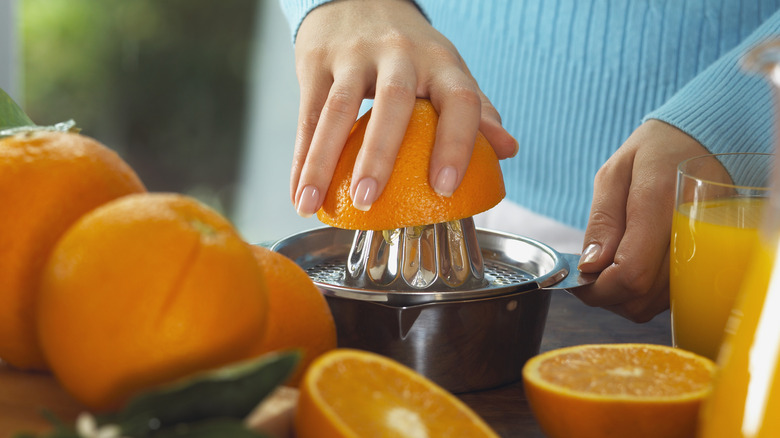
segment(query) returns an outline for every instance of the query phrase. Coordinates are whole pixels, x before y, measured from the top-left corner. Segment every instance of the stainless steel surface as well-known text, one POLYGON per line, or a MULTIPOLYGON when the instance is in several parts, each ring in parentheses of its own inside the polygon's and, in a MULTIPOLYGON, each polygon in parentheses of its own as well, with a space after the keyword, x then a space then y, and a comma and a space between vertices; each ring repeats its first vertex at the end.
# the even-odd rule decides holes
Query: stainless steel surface
POLYGON ((561 254, 543 243, 521 236, 481 229, 475 231, 484 267, 484 280, 479 286, 471 288, 440 288, 420 290, 399 289, 391 287, 381 290, 376 288, 355 286, 347 276, 347 263, 354 237, 354 231, 326 227, 303 232, 278 241, 272 248, 294 260, 305 270, 326 295, 383 303, 399 306, 406 306, 445 301, 454 301, 490 297, 523 290, 548 289, 569 289, 591 283, 595 278, 583 275, 574 267, 579 256, 561 254))
POLYGON ((421 290, 444 290, 449 289, 472 290, 485 285, 483 262, 476 235, 474 220, 470 217, 456 221, 382 231, 361 230, 356 231, 346 262, 344 284, 350 287, 378 290, 412 291, 421 290))
POLYGON ((421 373, 450 391, 457 393, 491 388, 519 380, 524 362, 539 352, 552 290, 576 288, 593 281, 594 277, 583 276, 575 268, 579 256, 559 253, 543 243, 520 236, 481 229, 476 230, 476 238, 483 263, 483 279, 477 286, 438 286, 420 291, 401 284, 405 291, 390 286, 384 289, 357 286, 348 278, 347 265, 356 232, 332 228, 321 228, 293 235, 274 244, 272 248, 292 259, 306 271, 325 295, 336 322, 339 346, 369 350, 391 357, 421 373))
POLYGON ((468 392, 496 387, 519 380, 524 362, 539 352, 551 295, 550 290, 535 290, 507 294, 496 297, 458 301, 438 302, 406 307, 391 306, 384 304, 331 296, 327 297, 337 328, 339 346, 372 351, 392 358, 410 367, 453 393, 468 392))

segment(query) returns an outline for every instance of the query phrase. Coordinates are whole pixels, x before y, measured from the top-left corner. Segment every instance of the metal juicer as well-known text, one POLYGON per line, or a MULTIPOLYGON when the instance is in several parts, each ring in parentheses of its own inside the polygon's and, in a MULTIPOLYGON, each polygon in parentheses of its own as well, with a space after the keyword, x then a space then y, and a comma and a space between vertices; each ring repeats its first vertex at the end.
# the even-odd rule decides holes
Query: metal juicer
POLYGON ((278 241, 272 248, 292 259, 304 269, 325 295, 336 322, 339 346, 373 351, 395 359, 421 373, 450 391, 456 393, 491 388, 521 379, 522 366, 528 358, 538 353, 548 310, 551 290, 575 288, 593 282, 593 277, 581 275, 577 269, 578 255, 560 253, 539 241, 515 235, 476 228, 471 217, 457 221, 383 231, 351 231, 328 227, 302 232, 278 241))

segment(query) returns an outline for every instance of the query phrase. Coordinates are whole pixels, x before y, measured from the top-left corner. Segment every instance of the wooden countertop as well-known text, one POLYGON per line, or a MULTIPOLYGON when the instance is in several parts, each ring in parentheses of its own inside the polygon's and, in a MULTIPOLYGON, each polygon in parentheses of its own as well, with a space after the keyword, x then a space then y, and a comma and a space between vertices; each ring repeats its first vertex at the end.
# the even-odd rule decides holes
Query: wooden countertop
MULTIPOLYGON (((635 342, 671 345, 671 327, 669 311, 660 314, 648 323, 636 324, 604 309, 589 307, 581 303, 576 297, 564 292, 553 292, 548 316, 540 351, 575 345, 594 343, 625 343, 635 342)), ((529 438, 544 437, 528 405, 523 392, 522 383, 518 382, 501 388, 459 395, 461 399, 467 403, 489 423, 500 436, 505 438, 516 437, 529 438)))
POLYGON ((12 437, 15 433, 23 431, 32 432, 42 432, 50 429, 49 424, 41 414, 44 409, 65 420, 72 420, 84 409, 66 393, 53 378, 50 374, 18 371, 0 362, 0 438, 12 437))
MULTIPOLYGON (((545 351, 566 346, 589 343, 626 342, 645 342, 669 345, 671 341, 671 331, 668 311, 645 324, 635 324, 605 310, 586 306, 573 296, 563 292, 553 292, 551 303, 541 349, 545 351)), ((82 409, 48 374, 20 372, 0 363, 0 438, 10 437, 16 432, 24 430, 37 432, 47 430, 48 425, 40 414, 43 408, 64 419, 73 419, 82 409)), ((503 437, 517 437, 530 438, 543 436, 526 402, 521 383, 516 383, 496 389, 458 395, 473 408, 503 437)))

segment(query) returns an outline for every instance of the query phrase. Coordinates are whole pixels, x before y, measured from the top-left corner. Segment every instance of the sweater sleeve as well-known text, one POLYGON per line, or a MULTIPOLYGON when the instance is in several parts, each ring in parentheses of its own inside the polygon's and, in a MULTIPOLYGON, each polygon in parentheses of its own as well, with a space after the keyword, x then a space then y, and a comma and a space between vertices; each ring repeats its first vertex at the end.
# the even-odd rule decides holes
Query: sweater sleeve
POLYGON ((657 119, 675 126, 694 138, 713 153, 728 152, 764 152, 772 150, 774 138, 772 97, 771 88, 767 80, 758 74, 744 71, 741 65, 741 58, 753 47, 765 40, 780 33, 780 12, 776 12, 743 41, 695 77, 662 105, 645 116, 643 120, 657 119))

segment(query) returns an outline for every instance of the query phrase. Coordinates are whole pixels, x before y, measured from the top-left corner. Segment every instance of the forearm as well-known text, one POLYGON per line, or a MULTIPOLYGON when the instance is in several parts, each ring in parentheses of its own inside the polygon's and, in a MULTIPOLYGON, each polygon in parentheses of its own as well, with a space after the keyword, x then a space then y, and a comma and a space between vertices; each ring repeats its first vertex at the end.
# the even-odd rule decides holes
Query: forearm
POLYGON ((658 119, 677 127, 695 139, 712 152, 751 151, 770 151, 773 144, 773 112, 771 95, 767 81, 758 74, 745 71, 741 65, 741 59, 749 49, 767 38, 780 34, 780 11, 772 15, 748 37, 693 79, 663 105, 646 116, 645 120, 658 119))

